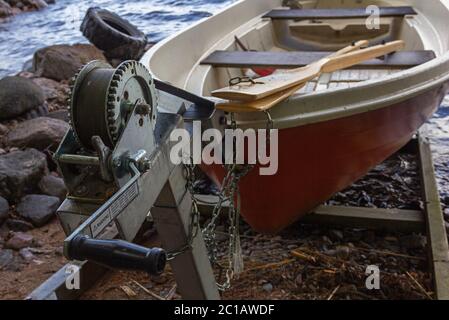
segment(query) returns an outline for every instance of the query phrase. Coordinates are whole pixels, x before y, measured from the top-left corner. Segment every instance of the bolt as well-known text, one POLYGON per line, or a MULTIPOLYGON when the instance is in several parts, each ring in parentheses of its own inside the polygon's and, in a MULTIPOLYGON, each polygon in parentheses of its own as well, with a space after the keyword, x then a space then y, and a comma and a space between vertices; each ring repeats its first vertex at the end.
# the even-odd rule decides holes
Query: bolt
POLYGON ((77 187, 75 191, 76 195, 78 196, 82 196, 87 194, 89 190, 85 185, 80 185, 82 186, 77 187))
POLYGON ((143 116, 144 116, 148 115, 151 111, 151 106, 147 104, 142 103, 137 105, 135 110, 136 114, 143 116))
POLYGON ((120 158, 116 158, 113 160, 113 164, 115 168, 119 168, 120 167, 122 163, 120 158))

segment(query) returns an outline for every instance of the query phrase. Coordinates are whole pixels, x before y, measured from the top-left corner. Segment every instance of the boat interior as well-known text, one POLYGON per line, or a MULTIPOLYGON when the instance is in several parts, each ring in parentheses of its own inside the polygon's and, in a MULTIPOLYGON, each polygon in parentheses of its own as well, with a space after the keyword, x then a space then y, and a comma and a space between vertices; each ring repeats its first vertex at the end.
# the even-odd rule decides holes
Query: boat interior
POLYGON ((326 90, 351 88, 365 81, 377 79, 421 65, 444 54, 448 44, 441 40, 432 21, 428 20, 430 15, 439 16, 436 12, 429 12, 438 8, 425 7, 422 3, 434 1, 379 1, 357 0, 324 0, 308 1, 290 1, 297 5, 292 8, 280 6, 239 26, 205 51, 200 53, 201 58, 196 57, 185 77, 181 79, 185 82, 177 84, 192 92, 206 96, 210 96, 211 91, 227 86, 232 78, 247 76, 256 77, 265 71, 297 68, 318 60, 358 40, 369 40, 371 46, 395 40, 404 40, 406 45, 403 51, 363 63, 354 67, 329 74, 324 74, 313 80, 294 95, 301 95, 326 90), (371 14, 378 14, 377 18, 371 14))

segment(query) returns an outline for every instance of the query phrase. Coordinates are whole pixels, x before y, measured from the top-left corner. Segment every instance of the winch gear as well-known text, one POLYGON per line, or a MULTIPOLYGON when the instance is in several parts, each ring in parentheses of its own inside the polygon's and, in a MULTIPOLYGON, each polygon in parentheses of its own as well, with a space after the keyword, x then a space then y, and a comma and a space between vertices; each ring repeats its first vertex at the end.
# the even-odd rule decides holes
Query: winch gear
POLYGON ((91 142, 92 136, 99 136, 108 147, 113 148, 117 142, 125 126, 131 112, 138 105, 145 105, 149 111, 149 115, 155 122, 157 114, 157 97, 154 82, 150 73, 144 65, 136 61, 125 61, 115 69, 110 65, 102 61, 92 61, 82 68, 71 81, 71 92, 69 100, 69 120, 77 140, 85 149, 94 150, 91 142))

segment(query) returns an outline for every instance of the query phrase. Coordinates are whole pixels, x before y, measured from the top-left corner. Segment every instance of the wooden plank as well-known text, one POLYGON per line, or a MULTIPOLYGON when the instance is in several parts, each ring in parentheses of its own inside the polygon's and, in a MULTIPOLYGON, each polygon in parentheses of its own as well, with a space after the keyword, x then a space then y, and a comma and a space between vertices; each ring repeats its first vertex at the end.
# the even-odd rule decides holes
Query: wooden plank
MULTIPOLYGON (((289 9, 291 10, 279 9, 273 10, 264 15, 263 18, 280 19, 308 20, 311 19, 334 19, 367 18, 371 16, 372 12, 363 8, 343 8, 341 9, 289 9)), ((411 6, 400 6, 398 7, 379 7, 379 13, 380 17, 402 17, 406 15, 417 15, 417 12, 411 6)))
MULTIPOLYGON (((422 211, 393 209, 366 208, 343 206, 328 206, 322 205, 315 209, 314 212, 304 217, 301 221, 305 223, 339 225, 347 227, 366 228, 408 232, 421 232, 425 231, 425 223, 422 211)), ((199 200, 199 208, 202 215, 210 215, 216 202, 218 201, 218 197, 213 195, 194 195, 199 200)), ((229 207, 226 201, 224 208, 229 207)))
POLYGON ((446 230, 442 211, 440 201, 437 182, 435 176, 432 155, 428 138, 424 135, 424 129, 422 129, 418 137, 421 175, 423 187, 423 195, 425 206, 428 242, 434 277, 434 282, 437 299, 442 300, 449 300, 449 249, 446 230))
MULTIPOLYGON (((216 51, 200 62, 203 65, 211 65, 215 67, 240 68, 261 67, 269 67, 283 69, 288 69, 302 67, 319 60, 332 54, 332 52, 320 51, 288 52, 244 51, 216 51)), ((383 59, 373 59, 365 61, 357 65, 350 68, 375 67, 404 68, 410 68, 427 62, 434 59, 436 56, 434 52, 430 50, 420 50, 416 51, 404 51, 398 52, 388 55, 383 59)))
POLYGON ((375 229, 408 232, 420 232, 424 231, 425 227, 422 211, 391 209, 367 208, 357 207, 335 206, 328 206, 322 205, 315 209, 314 212, 304 217, 302 221, 306 223, 337 225, 347 227, 375 229))

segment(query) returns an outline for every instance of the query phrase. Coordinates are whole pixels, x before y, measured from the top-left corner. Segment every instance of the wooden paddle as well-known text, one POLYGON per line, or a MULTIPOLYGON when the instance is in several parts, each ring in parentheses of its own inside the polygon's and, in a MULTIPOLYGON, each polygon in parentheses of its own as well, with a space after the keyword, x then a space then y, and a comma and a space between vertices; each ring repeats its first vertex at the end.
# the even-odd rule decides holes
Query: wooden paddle
MULTIPOLYGON (((279 92, 258 100, 246 102, 238 101, 232 101, 221 103, 216 104, 216 108, 225 111, 230 112, 234 112, 238 113, 247 112, 264 111, 269 109, 283 101, 305 86, 307 82, 305 82, 298 85, 279 92)), ((340 56, 367 46, 370 43, 366 40, 362 40, 357 42, 338 51, 328 57, 335 57, 340 56)))
POLYGON ((405 45, 404 41, 399 40, 380 45, 374 46, 369 48, 353 51, 342 55, 326 57, 305 67, 299 68, 282 73, 277 73, 269 76, 243 82, 221 89, 212 92, 212 96, 224 99, 242 101, 252 101, 264 98, 271 95, 285 90, 294 86, 299 86, 300 84, 311 80, 323 73, 333 72, 337 70, 344 69, 370 59, 385 55, 402 49, 405 45))

